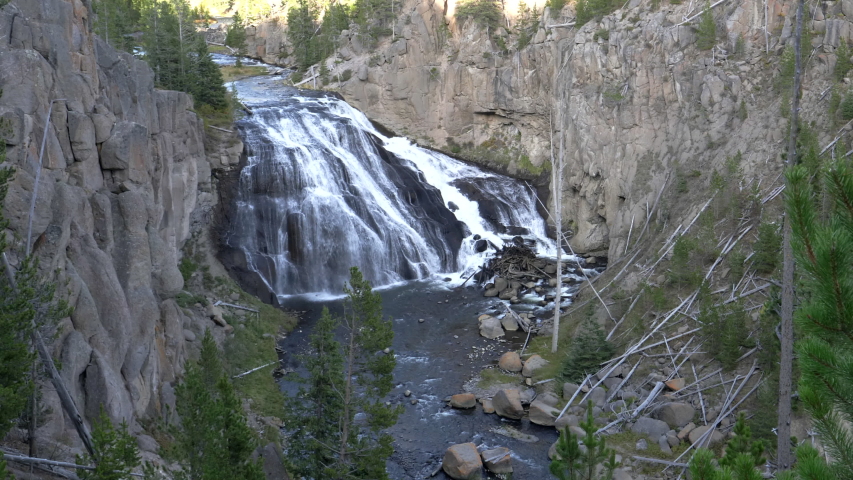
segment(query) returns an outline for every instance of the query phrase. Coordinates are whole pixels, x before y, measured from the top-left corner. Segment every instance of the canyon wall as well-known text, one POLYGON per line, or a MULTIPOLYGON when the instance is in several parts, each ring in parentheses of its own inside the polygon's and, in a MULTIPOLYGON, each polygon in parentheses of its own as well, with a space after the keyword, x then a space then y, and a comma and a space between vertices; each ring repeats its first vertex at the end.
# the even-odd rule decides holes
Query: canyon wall
MULTIPOLYGON (((139 419, 154 418, 175 401, 172 382, 183 372, 190 330, 198 330, 173 299, 185 283, 177 266, 182 245, 204 220, 201 206, 216 202, 211 190, 211 165, 205 157, 203 122, 193 110, 192 98, 183 93, 155 90, 153 72, 145 62, 111 48, 90 32, 91 10, 84 0, 14 0, 0 10, 0 117, 5 120, 6 166, 16 169, 3 210, 12 230, 0 233, 13 240, 12 265, 18 264, 25 249, 30 203, 37 186, 37 197, 32 223, 33 251, 44 277, 56 282, 58 293, 74 309, 69 318, 60 320, 51 347, 75 401, 89 422, 103 409, 113 421, 127 420, 133 432, 140 432, 139 419), (38 164, 43 138, 45 146, 42 169, 38 164)), ((44 421, 38 432, 40 447, 61 458, 81 451, 81 445, 49 382, 42 382, 44 421)))
MULTIPOLYGON (((718 32, 713 50, 699 50, 695 42, 701 2, 668 3, 633 0, 617 11, 575 29, 573 4, 553 17, 546 8, 528 45, 517 48, 517 24, 510 10, 509 26, 488 31, 472 20, 453 17, 454 2, 407 0, 394 27, 395 37, 383 39, 375 49, 364 45, 355 28, 342 33, 336 54, 326 61, 331 73, 328 88, 339 90, 347 100, 390 129, 421 143, 541 184, 548 183, 552 144, 555 157, 563 147, 563 229, 573 232, 571 246, 578 252, 606 254, 615 259, 625 252, 630 231, 641 229, 661 192, 690 177, 688 195, 669 210, 656 213, 679 219, 708 199, 711 172, 740 150, 745 176, 765 188, 777 182, 788 121, 781 115, 788 102, 777 84, 781 54, 791 37, 794 1, 731 0, 712 9, 718 32)), ((840 40, 852 38, 853 2, 820 2, 806 13, 804 30, 811 33, 807 48, 802 113, 807 122, 814 122, 822 143, 831 140, 826 112, 836 48, 840 40)), ((281 29, 261 25, 252 30, 250 50, 268 52, 282 45, 281 29)))

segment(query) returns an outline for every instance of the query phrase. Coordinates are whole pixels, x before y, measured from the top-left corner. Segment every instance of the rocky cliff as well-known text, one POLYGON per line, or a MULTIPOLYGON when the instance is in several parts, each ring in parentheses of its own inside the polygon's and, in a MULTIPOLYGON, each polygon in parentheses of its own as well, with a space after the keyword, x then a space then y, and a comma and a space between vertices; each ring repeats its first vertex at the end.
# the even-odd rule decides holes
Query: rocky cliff
MULTIPOLYGON (((394 29, 397 35, 368 50, 353 31, 342 32, 337 53, 329 61, 331 85, 371 118, 412 139, 525 178, 548 183, 552 140, 557 157, 561 143, 565 149, 563 228, 573 231, 572 247, 581 252, 607 252, 614 259, 624 252, 630 231, 641 226, 662 189, 675 185, 677 174, 706 173, 690 185, 690 199, 677 202, 666 215, 681 216, 707 200, 710 172, 741 150, 746 176, 766 188, 776 180, 788 122, 781 114, 788 104, 777 85, 781 53, 792 34, 792 1, 731 0, 713 8, 717 30, 716 47, 700 51, 695 44, 700 2, 629 2, 615 12, 576 28, 573 4, 553 17, 546 8, 528 45, 518 48, 517 23, 509 6, 507 27, 487 32, 473 20, 454 18, 455 2, 406 1, 394 29)), ((808 122, 816 122, 822 144, 831 140, 825 114, 838 41, 850 38, 853 2, 820 2, 806 13, 806 31, 811 32, 805 72, 803 114, 808 122)), ((282 44, 280 28, 262 25, 252 30, 250 50, 268 55, 282 44)))
MULTIPOLYGON (((173 299, 185 282, 177 266, 182 245, 205 220, 201 206, 214 203, 210 180, 211 165, 205 156, 203 123, 193 110, 192 98, 182 93, 154 89, 154 74, 145 62, 111 48, 90 32, 92 13, 84 0, 14 0, 0 10, 0 114, 10 127, 4 132, 7 154, 4 165, 16 170, 3 211, 12 229, 1 233, 17 240, 20 252, 27 234, 29 206, 38 180, 37 200, 32 221, 33 251, 45 276, 55 280, 61 295, 67 299, 74 312, 58 324, 52 349, 79 409, 91 420, 103 409, 113 421, 126 420, 137 433, 140 419, 153 418, 174 401, 172 383, 182 373, 187 356, 186 338, 196 328, 173 299), (39 169, 39 149, 45 138, 43 165, 39 169)), ((48 381, 42 387, 46 418, 38 432, 39 443, 61 458, 70 446, 72 453, 80 451, 80 444, 48 381)))

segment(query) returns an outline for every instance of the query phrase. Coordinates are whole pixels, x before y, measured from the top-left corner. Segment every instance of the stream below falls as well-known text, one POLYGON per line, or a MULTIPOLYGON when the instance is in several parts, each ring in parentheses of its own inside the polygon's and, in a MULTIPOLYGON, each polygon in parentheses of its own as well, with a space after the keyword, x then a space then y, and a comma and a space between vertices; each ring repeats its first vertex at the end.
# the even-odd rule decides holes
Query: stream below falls
MULTIPOLYGON (((502 352, 520 348, 525 339, 523 332, 509 332, 503 339, 487 340, 479 335, 477 317, 481 314, 504 315, 504 300, 483 297, 482 289, 464 281, 502 245, 520 237, 541 255, 554 256, 557 247, 546 235, 546 224, 538 212, 534 190, 522 182, 498 175, 416 146, 404 139, 385 137, 360 113, 333 94, 284 87, 277 76, 261 76, 233 82, 240 99, 253 113, 237 123, 249 157, 241 170, 236 202, 237 213, 228 231, 227 246, 242 252, 245 271, 249 271, 285 309, 301 312, 300 326, 280 342, 286 374, 280 381, 282 390, 292 395, 299 386, 288 379, 303 372, 297 356, 307 353, 308 336, 324 305, 339 314, 342 288, 350 266, 357 265, 382 295, 384 315, 394 320, 395 388, 387 400, 404 405, 405 411, 390 431, 395 440, 395 452, 387 466, 391 479, 425 479, 439 468, 445 450, 452 444, 470 442, 490 448, 504 446, 513 451, 514 479, 549 479, 547 449, 558 438, 555 429, 484 414, 479 403, 474 410, 453 410, 443 399, 463 391, 463 385, 484 368, 495 365, 502 352), (495 432, 504 426, 521 431, 524 441, 495 432)), ((554 308, 540 306, 541 296, 531 295, 512 308, 545 318, 554 308)), ((576 287, 564 286, 565 306, 576 287)), ((447 478, 442 471, 431 478, 447 478)))

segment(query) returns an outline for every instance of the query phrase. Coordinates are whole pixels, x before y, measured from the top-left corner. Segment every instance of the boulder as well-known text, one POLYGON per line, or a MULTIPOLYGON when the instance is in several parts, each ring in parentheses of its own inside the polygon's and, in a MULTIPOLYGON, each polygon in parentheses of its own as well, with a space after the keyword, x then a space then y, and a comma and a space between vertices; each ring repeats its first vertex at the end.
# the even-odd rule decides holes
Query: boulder
POLYGON ((223 311, 221 307, 210 304, 207 307, 206 312, 207 316, 211 318, 217 325, 222 326, 226 325, 223 315, 223 311))
MULTIPOLYGON (((688 435, 688 438, 691 444, 695 444, 700 438, 706 432, 712 427, 708 426, 699 426, 691 431, 688 435)), ((715 445, 720 443, 724 439, 724 435, 720 432, 718 430, 714 430, 710 435, 710 441, 703 442, 703 447, 712 447, 715 445)))
POLYGON ((666 435, 662 435, 658 440, 658 445, 661 451, 667 455, 671 455, 672 451, 666 435))
POLYGON ((503 474, 512 473, 513 471, 511 460, 511 452, 508 448, 502 447, 498 447, 493 449, 483 451, 481 454, 482 459, 486 469, 495 474, 503 474))
POLYGON ((483 407, 483 412, 487 414, 495 413, 495 409, 494 407, 491 399, 481 399, 482 409, 483 407))
POLYGON ((548 364, 549 362, 538 355, 534 354, 525 361, 522 371, 522 375, 526 377, 532 377, 536 370, 548 364))
POLYGON ((522 371, 523 365, 520 357, 517 352, 507 352, 501 356, 498 366, 502 369, 511 372, 518 372, 522 371))
POLYGON ((566 427, 578 426, 580 420, 578 416, 570 414, 564 414, 563 416, 556 420, 554 425, 557 430, 561 430, 566 427))
POLYGON ((498 292, 502 292, 508 288, 509 287, 509 283, 506 279, 501 277, 497 277, 494 282, 494 285, 498 292))
POLYGON ((635 445, 635 449, 639 451, 644 451, 648 449, 648 443, 646 439, 642 438, 637 441, 635 445))
POLYGON ((670 389, 674 391, 678 391, 684 387, 686 383, 684 378, 675 378, 665 382, 665 385, 670 389))
POLYGON ((548 405, 538 399, 530 404, 528 415, 531 422, 539 425, 548 426, 554 426, 556 418, 559 414, 560 410, 548 405))
POLYGON ((564 399, 567 400, 571 398, 574 394, 580 387, 576 384, 570 383, 564 383, 562 389, 562 394, 564 399))
POLYGON ((501 324, 506 331, 516 331, 519 329, 519 325, 513 316, 509 315, 505 315, 501 320, 501 324))
POLYGON ((504 332, 500 320, 493 317, 490 317, 483 320, 480 324, 480 335, 486 338, 491 339, 495 339, 504 336, 504 332))
POLYGON ((690 404, 672 402, 666 403, 657 408, 653 413, 653 417, 665 422, 672 428, 680 428, 692 421, 695 415, 695 410, 690 404))
POLYGON ((692 423, 689 423, 676 434, 677 438, 682 441, 686 439, 691 431, 695 429, 696 428, 695 424, 691 422, 692 423))
POLYGON ((482 478, 482 471, 483 463, 474 443, 466 443, 454 445, 448 448, 444 456, 442 464, 442 468, 447 475, 452 478, 458 480, 478 480, 482 478))
POLYGON ((606 397, 606 391, 601 387, 595 387, 589 394, 587 398, 588 400, 593 402, 593 404, 600 407, 605 405, 606 397))
POLYGON ((541 401, 547 405, 552 407, 556 406, 559 401, 558 397, 554 393, 550 392, 546 392, 541 394, 537 397, 537 401, 541 401))
POLYGON ((475 394, 467 393, 452 395, 450 401, 450 406, 454 408, 463 409, 468 409, 476 407, 476 399, 474 395, 475 394))
POLYGON ((497 392, 492 401, 496 413, 503 417, 514 419, 522 419, 524 412, 521 402, 519 392, 517 389, 504 389, 497 392))
POLYGON ((484 297, 493 297, 498 296, 499 292, 496 288, 493 287, 485 289, 484 293, 484 297))
POLYGON ((631 428, 632 432, 649 437, 651 439, 656 441, 661 435, 665 435, 671 428, 663 421, 646 417, 639 417, 631 428))

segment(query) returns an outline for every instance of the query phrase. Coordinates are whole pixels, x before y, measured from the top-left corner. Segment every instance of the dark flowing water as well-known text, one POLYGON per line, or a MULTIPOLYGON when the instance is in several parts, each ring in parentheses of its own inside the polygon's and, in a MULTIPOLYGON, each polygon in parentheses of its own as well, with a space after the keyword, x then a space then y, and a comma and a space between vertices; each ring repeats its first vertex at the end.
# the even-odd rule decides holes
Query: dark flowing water
MULTIPOLYGON (((332 95, 283 87, 272 77, 258 77, 235 83, 240 97, 255 112, 238 125, 248 149, 248 163, 240 175, 236 221, 231 225, 228 244, 243 251, 247 267, 286 308, 305 312, 300 327, 281 342, 287 368, 296 371, 281 379, 282 390, 293 393, 297 386, 289 380, 301 372, 298 355, 305 352, 308 337, 324 303, 334 311, 340 308, 340 294, 350 266, 357 265, 382 293, 385 316, 393 318, 398 366, 394 373, 397 384, 389 399, 406 407, 392 432, 396 452, 387 465, 393 479, 425 478, 438 468, 445 450, 452 444, 468 442, 490 447, 505 446, 512 450, 516 479, 549 479, 547 449, 558 438, 554 429, 484 414, 479 406, 470 412, 448 409, 443 398, 463 391, 463 384, 507 350, 519 348, 524 339, 517 333, 501 341, 487 340, 478 335, 477 315, 505 312, 500 300, 482 298, 482 290, 461 283, 493 254, 493 248, 520 234, 545 254, 554 254, 555 246, 548 238, 531 189, 519 181, 485 171, 378 132, 362 114, 332 95), (504 436, 491 430, 508 424, 539 439, 532 444, 504 436), (413 392, 411 399, 403 396, 405 389, 413 392)), ((517 308, 545 315, 535 303, 542 298, 529 297, 517 308)), ((441 471, 434 478, 446 478, 441 471)))

